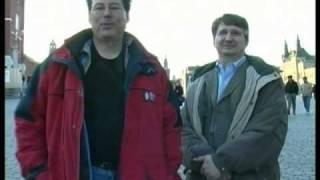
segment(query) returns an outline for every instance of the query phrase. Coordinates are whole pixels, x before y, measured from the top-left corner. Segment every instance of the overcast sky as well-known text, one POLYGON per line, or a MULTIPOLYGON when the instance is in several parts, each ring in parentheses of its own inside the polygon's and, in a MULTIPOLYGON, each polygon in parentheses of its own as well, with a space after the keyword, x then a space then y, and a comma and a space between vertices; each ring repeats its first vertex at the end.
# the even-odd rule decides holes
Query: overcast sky
MULTIPOLYGON (((165 56, 167 56, 169 67, 173 75, 180 76, 184 68, 191 65, 202 65, 216 59, 217 55, 216 51, 213 45, 213 39, 211 33, 211 25, 214 19, 225 13, 236 13, 246 18, 249 24, 249 43, 246 53, 259 56, 263 58, 269 63, 277 66, 281 66, 281 59, 284 49, 284 41, 286 40, 288 44, 289 50, 295 50, 297 35, 299 35, 302 46, 311 54, 315 55, 315 0, 202 0, 132 0, 130 15, 130 20, 127 26, 127 31, 135 35, 145 46, 149 51, 157 56, 162 63, 165 56)), ((89 27, 86 0, 25 0, 25 53, 37 61, 41 62, 49 54, 49 45, 52 39, 56 42, 58 47, 61 46, 64 40, 75 33, 89 27)))

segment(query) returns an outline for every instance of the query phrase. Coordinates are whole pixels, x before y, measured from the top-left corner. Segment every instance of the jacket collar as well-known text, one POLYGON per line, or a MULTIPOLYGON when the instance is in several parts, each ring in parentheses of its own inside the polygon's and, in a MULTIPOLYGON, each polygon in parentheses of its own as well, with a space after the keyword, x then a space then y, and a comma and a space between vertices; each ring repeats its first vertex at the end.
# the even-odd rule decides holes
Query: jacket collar
MULTIPOLYGON (((273 71, 279 72, 279 69, 271 65, 265 63, 264 60, 259 57, 246 54, 244 55, 249 65, 252 65, 255 70, 256 70, 258 74, 262 75, 266 75, 275 72, 273 71)), ((218 63, 215 61, 213 62, 209 63, 200 67, 196 69, 192 76, 191 81, 193 81, 195 80, 209 71, 216 67, 218 63)))
POLYGON ((233 92, 236 88, 240 88, 241 86, 240 84, 244 82, 246 76, 246 72, 247 64, 245 60, 237 69, 235 73, 231 79, 223 92, 220 97, 219 102, 220 102, 226 97, 233 92))
MULTIPOLYGON (((74 71, 82 80, 85 73, 89 67, 91 63, 91 53, 90 51, 92 43, 92 33, 91 29, 86 29, 76 34, 70 38, 66 40, 64 45, 55 52, 54 56, 53 61, 67 65, 67 67, 74 71), (63 53, 67 55, 59 55, 63 53)), ((127 90, 128 88, 136 76, 137 74, 152 75, 157 73, 156 64, 157 64, 156 60, 157 58, 146 50, 139 40, 131 34, 125 31, 124 37, 125 59, 126 76, 125 85, 127 90)))

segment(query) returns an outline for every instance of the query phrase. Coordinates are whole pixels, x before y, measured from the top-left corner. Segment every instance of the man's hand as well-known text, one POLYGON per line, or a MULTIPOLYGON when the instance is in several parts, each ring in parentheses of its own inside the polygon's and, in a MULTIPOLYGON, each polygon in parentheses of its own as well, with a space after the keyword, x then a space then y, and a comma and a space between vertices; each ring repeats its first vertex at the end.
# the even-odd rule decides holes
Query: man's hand
POLYGON ((200 156, 193 159, 195 161, 203 162, 200 172, 201 172, 201 174, 205 176, 207 180, 217 180, 219 179, 221 175, 220 172, 214 163, 212 159, 210 154, 207 155, 201 156, 200 156))

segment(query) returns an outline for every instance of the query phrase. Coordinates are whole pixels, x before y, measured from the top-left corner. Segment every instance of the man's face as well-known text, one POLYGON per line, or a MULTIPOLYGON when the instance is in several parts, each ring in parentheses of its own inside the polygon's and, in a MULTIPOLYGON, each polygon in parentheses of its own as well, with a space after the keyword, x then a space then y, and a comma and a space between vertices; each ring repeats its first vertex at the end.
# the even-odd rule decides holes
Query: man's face
POLYGON ((89 13, 89 21, 92 27, 92 30, 95 37, 99 39, 102 39, 110 37, 116 37, 120 35, 124 32, 126 25, 128 21, 128 17, 126 12, 123 6, 122 0, 92 0, 92 5, 91 9, 89 13))
POLYGON ((247 41, 245 38, 245 34, 244 30, 236 26, 232 25, 226 25, 222 23, 218 26, 216 34, 214 38, 214 45, 216 48, 220 58, 227 57, 236 58, 240 58, 244 53, 245 49, 247 45, 247 41))

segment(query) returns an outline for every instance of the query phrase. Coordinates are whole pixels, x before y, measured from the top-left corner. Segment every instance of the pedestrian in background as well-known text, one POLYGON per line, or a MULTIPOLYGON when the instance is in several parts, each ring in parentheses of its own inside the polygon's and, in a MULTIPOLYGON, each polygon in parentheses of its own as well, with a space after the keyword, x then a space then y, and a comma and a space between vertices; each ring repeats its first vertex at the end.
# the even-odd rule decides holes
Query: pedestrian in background
POLYGON ((314 100, 316 100, 316 84, 314 84, 313 88, 313 92, 314 100))
POLYGON ((178 98, 179 105, 180 107, 183 103, 185 99, 186 98, 182 95, 184 94, 183 88, 179 80, 175 82, 174 90, 178 98))
POLYGON ((21 78, 22 81, 20 93, 20 96, 24 96, 25 94, 26 89, 27 85, 26 79, 25 75, 22 75, 22 80, 21 78))
POLYGON ((27 179, 49 180, 180 180, 177 170, 181 163, 180 137, 181 123, 176 97, 171 87, 165 71, 155 56, 148 52, 136 38, 124 30, 129 19, 130 0, 87 0, 88 4, 90 28, 82 31, 67 39, 63 45, 55 51, 42 63, 37 67, 33 76, 26 96, 22 98, 16 110, 15 114, 17 145, 17 157, 23 177, 27 179))
POLYGON ((300 87, 300 91, 301 93, 304 106, 305 109, 308 114, 310 111, 310 99, 311 101, 313 91, 313 87, 311 83, 309 81, 308 83, 307 77, 303 77, 303 82, 300 87))
POLYGON ((299 89, 297 82, 293 80, 292 75, 290 75, 289 74, 287 83, 285 85, 285 89, 287 102, 288 108, 288 114, 290 114, 290 110, 292 106, 292 109, 293 115, 297 114, 296 113, 296 96, 298 95, 299 89))
POLYGON ((218 60, 203 66, 195 70, 188 88, 185 103, 181 111, 183 122, 182 136, 183 152, 183 162, 187 169, 187 179, 192 180, 223 180, 227 179, 238 180, 256 180, 265 179, 280 180, 280 171, 278 158, 284 143, 287 131, 287 122, 288 118, 283 81, 276 68, 264 62, 261 58, 245 54, 249 38, 249 30, 247 20, 239 15, 231 14, 225 14, 213 21, 212 30, 214 44, 219 56, 218 60))

